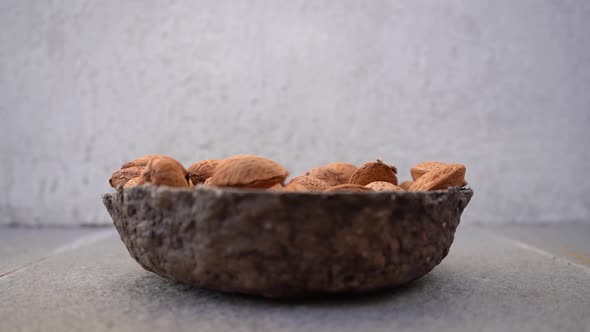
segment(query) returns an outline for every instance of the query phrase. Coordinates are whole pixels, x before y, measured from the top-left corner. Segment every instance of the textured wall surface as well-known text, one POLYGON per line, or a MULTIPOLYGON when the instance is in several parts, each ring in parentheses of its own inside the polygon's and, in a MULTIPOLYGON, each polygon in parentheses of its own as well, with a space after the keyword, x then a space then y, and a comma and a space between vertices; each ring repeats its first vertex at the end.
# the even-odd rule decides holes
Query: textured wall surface
POLYGON ((257 153, 276 159, 297 173, 324 162, 343 160, 359 163, 379 156, 398 166, 404 179, 411 164, 429 159, 464 162, 468 167, 468 180, 477 193, 464 214, 466 222, 541 222, 590 221, 590 181, 586 175, 590 160, 585 144, 590 141, 590 2, 581 0, 417 1, 311 1, 230 1, 0 0, 0 224, 89 224, 110 222, 99 195, 109 190, 106 179, 122 162, 147 153, 167 153, 187 164, 202 158, 218 158, 237 153, 257 153))

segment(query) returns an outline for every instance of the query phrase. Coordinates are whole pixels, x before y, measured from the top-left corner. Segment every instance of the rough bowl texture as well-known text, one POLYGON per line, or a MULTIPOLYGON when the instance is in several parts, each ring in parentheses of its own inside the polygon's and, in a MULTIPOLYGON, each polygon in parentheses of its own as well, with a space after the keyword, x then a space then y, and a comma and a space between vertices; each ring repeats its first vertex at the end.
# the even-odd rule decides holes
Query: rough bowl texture
POLYGON ((174 189, 147 185, 125 189, 120 188, 113 194, 104 194, 103 200, 123 241, 132 257, 144 268, 163 277, 211 289, 273 297, 299 297, 333 293, 365 292, 407 283, 428 273, 448 254, 461 213, 474 193, 471 189, 424 192, 332 193, 297 193, 235 190, 200 187, 196 189, 174 189))

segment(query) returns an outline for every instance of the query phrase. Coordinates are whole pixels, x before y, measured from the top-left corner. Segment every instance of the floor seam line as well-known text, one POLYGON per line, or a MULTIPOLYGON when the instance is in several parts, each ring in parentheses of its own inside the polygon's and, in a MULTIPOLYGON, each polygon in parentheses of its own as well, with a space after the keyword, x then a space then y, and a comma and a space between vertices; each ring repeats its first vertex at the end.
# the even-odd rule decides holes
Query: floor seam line
POLYGON ((86 246, 94 244, 103 240, 107 238, 113 234, 112 229, 98 231, 95 233, 91 234, 80 237, 73 240, 52 250, 50 256, 57 254, 59 254, 77 249, 86 246))
POLYGON ((586 266, 570 260, 566 258, 560 257, 555 254, 519 240, 514 239, 490 230, 484 230, 491 234, 491 235, 511 243, 517 247, 528 251, 536 253, 538 255, 546 257, 551 259, 562 264, 576 267, 583 270, 588 273, 590 273, 590 267, 586 266))
POLYGON ((39 263, 47 259, 52 256, 50 254, 49 256, 45 256, 41 258, 35 260, 24 265, 18 267, 7 272, 2 273, 0 274, 0 278, 11 275, 12 274, 21 270, 39 263))
POLYGON ((107 230, 103 230, 92 234, 82 236, 77 238, 50 251, 49 254, 28 263, 6 272, 0 274, 0 278, 5 277, 24 269, 40 263, 54 256, 78 249, 82 247, 88 246, 96 243, 106 239, 113 234, 111 229, 107 230))

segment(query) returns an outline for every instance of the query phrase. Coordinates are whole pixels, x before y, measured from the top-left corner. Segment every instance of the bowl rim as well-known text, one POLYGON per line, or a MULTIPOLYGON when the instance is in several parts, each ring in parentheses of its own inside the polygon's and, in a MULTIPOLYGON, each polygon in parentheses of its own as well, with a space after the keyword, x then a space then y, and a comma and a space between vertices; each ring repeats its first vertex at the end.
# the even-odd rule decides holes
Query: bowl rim
POLYGON ((193 187, 182 188, 178 187, 161 186, 157 186, 150 184, 144 184, 129 188, 117 187, 114 192, 105 193, 104 195, 110 195, 121 192, 128 192, 139 189, 144 190, 155 190, 159 192, 201 192, 199 191, 211 192, 237 194, 250 194, 267 195, 271 196, 275 195, 312 196, 341 196, 356 195, 360 196, 377 195, 394 195, 405 196, 428 195, 433 195, 452 192, 457 192, 465 194, 473 194, 474 190, 470 187, 449 187, 448 189, 427 191, 375 191, 371 192, 369 191, 355 192, 351 191, 331 192, 298 192, 272 191, 265 189, 226 187, 218 187, 198 185, 193 187))

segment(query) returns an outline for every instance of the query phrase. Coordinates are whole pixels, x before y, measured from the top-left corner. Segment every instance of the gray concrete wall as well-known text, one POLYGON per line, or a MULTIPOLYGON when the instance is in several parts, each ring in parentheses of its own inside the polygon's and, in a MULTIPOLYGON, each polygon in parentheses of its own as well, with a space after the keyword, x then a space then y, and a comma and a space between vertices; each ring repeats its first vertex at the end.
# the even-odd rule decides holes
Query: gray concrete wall
POLYGON ((257 153, 276 159, 296 174, 321 163, 338 160, 360 163, 378 156, 397 165, 406 179, 410 165, 428 159, 464 162, 468 167, 468 180, 477 193, 465 214, 465 222, 475 223, 590 221, 590 158, 584 145, 590 140, 590 2, 581 0, 417 1, 308 1, 230 1, 0 0, 0 223, 50 224, 109 223, 99 195, 109 190, 106 179, 123 161, 148 153, 167 153, 187 164, 202 158, 218 158, 237 153, 257 153))

